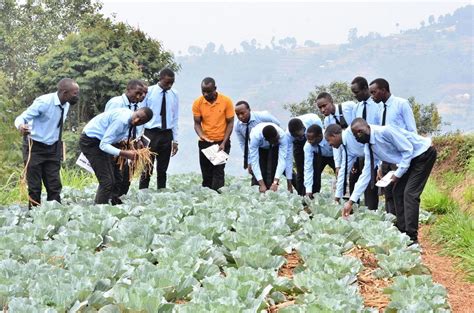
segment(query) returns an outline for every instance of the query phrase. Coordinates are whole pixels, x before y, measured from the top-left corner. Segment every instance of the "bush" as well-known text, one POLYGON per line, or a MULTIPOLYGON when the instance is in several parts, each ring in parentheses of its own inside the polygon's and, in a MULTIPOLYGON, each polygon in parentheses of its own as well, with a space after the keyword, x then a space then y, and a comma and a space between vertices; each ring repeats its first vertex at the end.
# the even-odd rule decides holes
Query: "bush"
POLYGON ((433 213, 440 214, 445 214, 454 210, 458 208, 456 202, 447 195, 439 190, 436 186, 433 180, 429 180, 425 187, 423 192, 421 196, 421 207, 433 213))

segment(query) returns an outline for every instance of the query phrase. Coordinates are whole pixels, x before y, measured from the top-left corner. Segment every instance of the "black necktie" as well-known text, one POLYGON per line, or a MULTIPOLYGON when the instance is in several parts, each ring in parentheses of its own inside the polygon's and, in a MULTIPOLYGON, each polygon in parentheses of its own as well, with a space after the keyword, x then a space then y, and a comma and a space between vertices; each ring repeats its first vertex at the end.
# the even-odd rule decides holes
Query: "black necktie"
POLYGON ((382 124, 380 125, 385 126, 386 120, 386 110, 387 106, 384 102, 384 109, 383 111, 382 124))
POLYGON ((348 158, 347 149, 346 145, 342 144, 343 148, 344 148, 345 156, 345 164, 344 173, 343 190, 343 197, 346 194, 347 184, 348 165, 348 158))
POLYGON ((371 176, 370 185, 371 189, 373 189, 375 185, 375 178, 376 180, 375 173, 375 166, 374 157, 372 149, 372 144, 369 143, 370 160, 371 172, 371 176))
POLYGON ((274 179, 274 177, 272 177, 273 167, 273 151, 274 147, 271 143, 269 146, 267 160, 267 166, 266 173, 267 171, 266 179, 267 177, 265 184, 270 187, 274 179))
POLYGON ((335 120, 337 125, 341 125, 340 121, 338 120, 335 114, 332 114, 335 120))
POLYGON ((249 125, 247 124, 245 135, 244 153, 244 169, 247 169, 248 167, 248 162, 249 144, 249 125))
POLYGON ((362 118, 365 120, 367 120, 367 109, 366 107, 367 103, 365 100, 363 103, 364 106, 362 114, 362 118))
POLYGON ((160 113, 161 117, 161 129, 167 129, 166 112, 166 92, 167 91, 163 90, 163 95, 161 109, 160 113))
POLYGON ((59 129, 59 135, 58 140, 61 141, 62 137, 63 126, 64 108, 62 105, 59 105, 60 111, 61 109, 61 114, 60 119, 57 126, 59 129))

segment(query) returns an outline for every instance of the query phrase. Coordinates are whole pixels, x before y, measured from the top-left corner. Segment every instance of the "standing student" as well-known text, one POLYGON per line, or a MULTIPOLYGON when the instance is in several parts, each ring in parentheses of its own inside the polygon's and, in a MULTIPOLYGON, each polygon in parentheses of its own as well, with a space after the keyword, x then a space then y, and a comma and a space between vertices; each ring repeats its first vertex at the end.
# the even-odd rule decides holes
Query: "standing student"
POLYGON ((287 188, 292 193, 292 173, 291 168, 292 166, 291 151, 289 147, 290 137, 280 127, 273 123, 260 123, 252 129, 250 134, 249 161, 252 166, 254 175, 259 185, 259 191, 264 192, 268 190, 277 191, 281 177, 285 172, 287 179, 287 188))
POLYGON ((260 123, 267 122, 273 123, 280 126, 280 121, 267 111, 251 111, 249 104, 245 101, 238 101, 235 106, 235 113, 239 121, 236 123, 235 130, 241 148, 243 153, 243 168, 249 172, 252 176, 252 185, 258 185, 258 183, 254 176, 252 171, 252 167, 248 159, 249 155, 249 151, 250 133, 253 128, 260 123))
POLYGON ((352 206, 369 183, 373 185, 376 179, 375 166, 380 160, 393 164, 399 164, 391 179, 393 186, 395 213, 397 218, 396 225, 399 230, 409 236, 413 243, 417 243, 420 197, 436 159, 437 152, 431 145, 431 139, 420 136, 416 134, 394 126, 383 126, 369 125, 364 119, 356 118, 351 125, 351 129, 357 141, 365 145, 364 150, 366 162, 363 172, 371 174, 361 176, 350 199, 344 206, 343 215, 348 216, 352 210, 352 206))
POLYGON ((324 169, 327 165, 331 167, 335 173, 335 167, 332 148, 324 138, 321 126, 317 124, 312 124, 307 130, 306 137, 307 135, 307 141, 304 146, 304 178, 305 194, 311 198, 312 198, 314 193, 319 193, 321 188, 321 175, 324 169))
MULTIPOLYGON (((175 81, 175 74, 170 68, 165 68, 160 71, 158 83, 148 88, 147 95, 143 102, 144 107, 148 107, 154 112, 153 117, 144 127, 144 135, 150 139, 149 149, 157 155, 152 157, 156 164, 157 186, 158 189, 166 188, 167 176, 167 171, 171 157, 175 155, 178 151, 178 132, 179 100, 177 91, 171 88, 175 81)), ((150 178, 153 172, 153 167, 145 170, 141 176, 139 184, 139 189, 144 189, 149 187, 150 178)))
POLYGON ((202 95, 195 100, 192 107, 194 122, 194 128, 199 138, 198 142, 200 166, 203 180, 201 186, 210 188, 216 191, 225 185, 225 164, 217 165, 212 164, 201 151, 215 144, 219 146, 219 151, 222 150, 229 154, 231 146, 230 137, 233 129, 234 119, 234 110, 232 102, 230 98, 217 91, 215 80, 211 77, 207 77, 202 80, 201 87, 202 95))
MULTIPOLYGON (((335 195, 335 200, 338 204, 345 194, 347 189, 347 178, 349 177, 353 164, 359 159, 364 160, 365 156, 364 149, 364 145, 358 142, 355 138, 350 129, 343 130, 338 124, 332 124, 326 129, 325 134, 326 139, 332 147, 339 148, 342 153, 341 164, 341 169, 338 174, 335 195)), ((377 189, 368 185, 364 192, 364 197, 365 205, 371 210, 376 210, 378 207, 378 196, 377 189)), ((362 175, 370 175, 370 173, 364 173, 362 167, 361 171, 362 175)), ((353 190, 349 191, 352 195, 353 190)))
POLYGON ((136 158, 136 151, 120 149, 112 145, 119 142, 125 138, 129 139, 137 126, 142 125, 149 121, 153 116, 153 112, 150 108, 144 107, 134 111, 122 108, 110 110, 100 114, 87 123, 80 138, 80 148, 89 161, 98 180, 99 184, 95 199, 95 204, 105 204, 111 202, 112 205, 121 203, 116 201, 118 194, 117 185, 114 173, 114 162, 111 156, 122 157, 133 160, 136 158))
POLYGON ((63 150, 62 139, 63 126, 67 116, 70 106, 76 104, 79 99, 79 86, 75 81, 69 78, 62 78, 57 85, 57 92, 43 95, 35 99, 32 105, 15 119, 14 125, 24 137, 23 146, 23 157, 27 172, 26 177, 28 187, 29 203, 29 207, 40 204, 41 200, 41 191, 43 182, 47 192, 47 201, 55 200, 61 202, 60 194, 62 189, 60 174, 60 170, 63 150))
MULTIPOLYGON (((296 188, 299 195, 305 195, 304 173, 305 157, 304 147, 307 141, 307 130, 313 125, 318 125, 321 129, 323 125, 320 118, 317 114, 311 113, 301 115, 293 118, 289 120, 288 125, 287 133, 290 138, 290 150, 292 150, 292 154, 295 162, 296 168, 296 188)), ((331 155, 332 158, 332 152, 331 155)))
MULTIPOLYGON (((133 79, 128 82, 126 92, 119 96, 111 98, 107 103, 105 107, 105 112, 113 109, 122 108, 127 108, 132 111, 136 111, 139 107, 139 102, 143 100, 145 92, 145 86, 142 80, 133 79)), ((120 203, 121 201, 118 197, 127 194, 130 186, 130 182, 128 162, 125 162, 120 170, 119 165, 114 161, 114 173, 118 191, 116 202, 120 203)), ((131 139, 136 139, 139 130, 136 130, 137 133, 133 133, 131 139)))
MULTIPOLYGON (((372 81, 368 87, 374 101, 380 103, 379 119, 382 126, 391 125, 398 127, 417 134, 416 124, 413 112, 408 100, 393 96, 390 92, 389 84, 384 78, 379 78, 372 81)), ((384 191, 386 203, 386 211, 395 215, 394 198, 393 200, 392 184, 384 188, 384 191)), ((385 162, 382 164, 379 172, 380 176, 385 176, 390 170, 396 170, 396 165, 385 162)))

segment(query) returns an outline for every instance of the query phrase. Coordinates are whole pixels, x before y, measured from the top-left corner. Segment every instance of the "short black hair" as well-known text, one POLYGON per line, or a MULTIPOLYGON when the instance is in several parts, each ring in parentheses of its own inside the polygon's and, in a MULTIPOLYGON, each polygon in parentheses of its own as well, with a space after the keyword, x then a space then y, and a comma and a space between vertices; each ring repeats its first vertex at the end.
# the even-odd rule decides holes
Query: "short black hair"
POLYGON ((61 90, 66 90, 70 89, 73 85, 77 84, 73 79, 69 78, 63 78, 57 83, 57 87, 58 91, 61 90))
POLYGON ((304 125, 302 121, 298 118, 293 118, 289 120, 288 125, 288 131, 289 131, 291 136, 295 136, 297 132, 303 129, 304 129, 304 125))
POLYGON ((327 92, 323 92, 319 93, 316 99, 317 100, 324 98, 325 98, 331 101, 332 103, 333 101, 333 99, 331 95, 327 92))
POLYGON ((276 138, 278 135, 278 133, 275 127, 271 125, 268 125, 263 128, 262 133, 264 137, 267 141, 271 141, 269 140, 276 138))
POLYGON ((211 85, 216 86, 215 80, 213 78, 209 77, 205 77, 202 81, 202 84, 204 85, 213 84, 211 85))
POLYGON ((374 80, 369 84, 371 85, 375 84, 379 87, 377 88, 382 88, 386 90, 388 92, 390 92, 389 84, 388 81, 382 78, 378 78, 374 80))
POLYGON ((340 125, 336 124, 332 124, 328 126, 325 131, 325 135, 326 139, 327 137, 337 135, 342 134, 342 128, 340 125))
POLYGON ((323 135, 322 134, 322 129, 319 125, 315 124, 312 125, 308 128, 306 132, 309 133, 313 134, 317 136, 323 135))
POLYGON ((356 125, 360 124, 364 126, 369 124, 367 122, 367 121, 362 118, 358 117, 353 120, 351 124, 351 128, 355 126, 356 125))
POLYGON ((235 107, 242 105, 244 105, 248 108, 246 109, 250 109, 248 102, 247 102, 243 100, 239 101, 235 104, 235 107))
POLYGON ((351 84, 357 84, 360 89, 367 89, 368 87, 368 83, 365 77, 357 76, 352 80, 351 84))
POLYGON ((140 110, 144 111, 144 112, 147 118, 147 121, 150 121, 152 119, 153 115, 153 111, 148 107, 142 107, 137 110, 140 110))
POLYGON ((127 85, 127 90, 132 89, 136 89, 138 87, 144 87, 144 82, 141 80, 135 79, 133 79, 129 81, 127 85))
POLYGON ((170 77, 173 78, 175 77, 175 73, 174 72, 171 68, 166 67, 162 69, 161 70, 159 73, 159 78, 162 79, 166 77, 170 77))

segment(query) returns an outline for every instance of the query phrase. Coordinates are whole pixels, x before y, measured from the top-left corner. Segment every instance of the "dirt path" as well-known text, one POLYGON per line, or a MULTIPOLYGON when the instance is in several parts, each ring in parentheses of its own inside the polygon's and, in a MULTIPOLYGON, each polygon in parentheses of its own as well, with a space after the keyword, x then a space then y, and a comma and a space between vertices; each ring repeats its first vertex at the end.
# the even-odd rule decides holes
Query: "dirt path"
POLYGON ((434 245, 428 238, 429 226, 423 225, 420 230, 419 240, 423 249, 422 254, 423 263, 431 270, 434 281, 446 287, 448 294, 448 299, 454 313, 465 313, 474 312, 474 284, 465 281, 463 273, 455 269, 453 258, 440 255, 440 248, 434 245))

